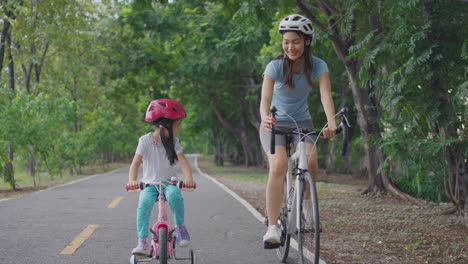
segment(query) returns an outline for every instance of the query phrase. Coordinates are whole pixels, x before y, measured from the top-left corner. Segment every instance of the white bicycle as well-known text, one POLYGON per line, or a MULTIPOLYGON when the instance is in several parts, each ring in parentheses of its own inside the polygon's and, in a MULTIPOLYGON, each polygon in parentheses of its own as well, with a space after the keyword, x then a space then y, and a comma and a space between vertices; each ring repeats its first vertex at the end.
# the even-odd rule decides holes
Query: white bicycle
MULTIPOLYGON (((271 139, 271 154, 275 154, 275 134, 285 135, 286 139, 286 146, 288 157, 288 169, 285 181, 285 186, 283 207, 280 212, 278 223, 281 231, 281 239, 279 247, 277 249, 277 255, 281 262, 285 263, 288 257, 291 238, 292 235, 297 234, 299 254, 299 263, 301 264, 310 262, 305 262, 308 258, 304 256, 305 248, 304 242, 307 234, 311 234, 311 244, 309 248, 313 255, 310 263, 318 264, 320 255, 320 233, 322 232, 319 214, 319 206, 316 186, 311 173, 308 169, 305 138, 310 137, 318 137, 314 142, 314 146, 323 131, 309 131, 305 129, 293 129, 286 130, 273 127, 271 139), (307 229, 305 226, 304 205, 304 198, 306 181, 310 187, 310 208, 309 212, 312 212, 312 228, 307 229), (294 153, 291 156, 291 146, 293 135, 299 135, 299 141, 294 153)), ((347 109, 343 108, 335 115, 341 117, 341 122, 337 129, 336 133, 343 132, 343 140, 342 155, 344 155, 347 148, 350 123, 347 117, 347 109)), ((271 110, 272 116, 275 117, 277 109, 273 106, 271 110)))

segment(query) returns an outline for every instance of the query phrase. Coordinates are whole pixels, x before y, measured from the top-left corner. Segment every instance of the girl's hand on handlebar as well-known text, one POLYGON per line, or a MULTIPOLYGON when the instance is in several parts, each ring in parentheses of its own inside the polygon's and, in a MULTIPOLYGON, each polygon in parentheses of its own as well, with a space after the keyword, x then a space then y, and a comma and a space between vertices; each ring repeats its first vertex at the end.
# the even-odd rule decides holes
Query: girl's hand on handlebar
POLYGON ((192 188, 196 185, 194 181, 192 180, 194 179, 185 179, 184 182, 184 188, 192 188))
POLYGON ((262 118, 262 124, 261 124, 264 129, 271 132, 271 127, 276 124, 276 119, 271 116, 264 116, 266 117, 262 118))
POLYGON ((322 136, 322 138, 327 139, 333 139, 335 137, 337 128, 336 129, 336 124, 333 120, 333 122, 329 122, 327 127, 323 129, 322 136))
POLYGON ((131 190, 138 190, 140 188, 139 185, 138 181, 134 180, 129 180, 127 184, 128 189, 131 190))

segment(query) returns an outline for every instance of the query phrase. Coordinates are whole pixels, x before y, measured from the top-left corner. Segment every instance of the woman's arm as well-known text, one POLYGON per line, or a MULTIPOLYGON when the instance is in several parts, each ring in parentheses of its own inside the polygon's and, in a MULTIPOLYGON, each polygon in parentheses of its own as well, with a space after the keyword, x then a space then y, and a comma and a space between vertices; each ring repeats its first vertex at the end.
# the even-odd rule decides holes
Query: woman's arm
POLYGON ((265 129, 269 131, 271 131, 271 125, 274 125, 276 122, 276 120, 270 116, 270 111, 273 93, 274 85, 274 80, 269 76, 265 74, 264 73, 263 79, 261 97, 260 107, 261 121, 261 126, 265 129))
POLYGON ((325 138, 334 138, 336 129, 335 113, 335 109, 331 91, 331 84, 328 72, 319 76, 319 81, 321 100, 325 113, 327 117, 328 127, 324 129, 323 133, 325 138))
POLYGON ((186 158, 183 152, 179 152, 181 153, 177 154, 179 164, 180 164, 184 177, 184 182, 185 186, 189 188, 193 186, 194 183, 192 174, 192 170, 189 163, 186 158))

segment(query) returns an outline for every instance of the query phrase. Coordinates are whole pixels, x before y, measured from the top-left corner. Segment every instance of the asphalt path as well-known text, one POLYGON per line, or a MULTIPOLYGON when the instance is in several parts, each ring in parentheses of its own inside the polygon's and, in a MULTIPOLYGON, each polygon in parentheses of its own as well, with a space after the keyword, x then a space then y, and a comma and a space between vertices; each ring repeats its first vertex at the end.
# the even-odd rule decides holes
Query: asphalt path
MULTIPOLYGON (((92 176, 78 181, 15 198, 0 201, 0 264, 62 264, 105 264, 128 263, 132 248, 136 246, 136 227, 135 220, 138 192, 126 193, 124 187, 128 177, 128 166, 108 173, 92 176)), ((279 263, 275 250, 263 250, 262 237, 267 228, 259 220, 259 214, 251 210, 245 201, 240 201, 231 193, 210 177, 202 174, 196 169, 195 156, 187 156, 192 165, 195 180, 198 188, 192 192, 184 192, 186 225, 191 235, 192 248, 196 254, 196 264, 250 264, 279 263)), ((186 249, 175 248, 178 257, 185 257, 189 254, 186 249)), ((286 263, 297 263, 297 253, 291 248, 291 259, 286 263)), ((189 263, 191 262, 171 260, 170 263, 189 263)), ((151 220, 156 219, 156 205, 151 220)))

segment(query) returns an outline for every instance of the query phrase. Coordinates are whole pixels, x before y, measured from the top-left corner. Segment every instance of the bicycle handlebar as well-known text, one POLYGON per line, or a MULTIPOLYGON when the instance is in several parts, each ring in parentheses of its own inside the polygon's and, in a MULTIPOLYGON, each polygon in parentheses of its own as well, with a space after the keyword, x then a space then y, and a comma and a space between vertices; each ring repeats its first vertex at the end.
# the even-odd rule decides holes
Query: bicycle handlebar
MULTIPOLYGON (((186 190, 187 191, 196 189, 196 183, 193 184, 192 187, 186 187, 184 181, 179 180, 178 181, 176 177, 172 177, 171 180, 172 181, 165 181, 168 183, 165 185, 174 185, 180 189, 182 190, 186 190)), ((162 179, 160 183, 152 184, 148 184, 141 182, 138 184, 138 188, 137 189, 133 189, 127 184, 125 187, 127 192, 134 191, 140 191, 147 187, 154 185, 154 186, 162 184, 162 179)))
MULTIPOLYGON (((349 142, 349 128, 351 127, 347 115, 347 108, 343 108, 335 115, 341 117, 341 121, 335 133, 338 134, 343 132, 343 144, 341 154, 345 157, 349 142)), ((305 136, 315 136, 319 135, 322 131, 309 131, 306 129, 302 129, 300 132, 295 129, 291 130, 283 130, 272 127, 271 129, 272 131, 270 149, 270 154, 275 154, 275 135, 277 134, 282 135, 286 135, 293 134, 305 136)), ((275 118, 277 110, 277 108, 273 105, 270 111, 273 118, 275 118)))

